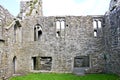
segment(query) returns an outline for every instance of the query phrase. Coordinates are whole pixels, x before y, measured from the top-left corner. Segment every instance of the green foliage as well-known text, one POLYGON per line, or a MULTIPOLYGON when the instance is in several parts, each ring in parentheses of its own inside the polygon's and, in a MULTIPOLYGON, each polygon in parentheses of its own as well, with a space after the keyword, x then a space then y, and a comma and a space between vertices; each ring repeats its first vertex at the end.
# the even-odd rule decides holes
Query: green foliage
POLYGON ((34 0, 33 4, 36 4, 38 1, 39 0, 34 0))
POLYGON ((35 6, 35 4, 39 1, 37 0, 33 0, 35 1, 31 1, 30 4, 30 12, 26 14, 26 16, 30 16, 35 6))
POLYGON ((120 80, 120 77, 116 75, 112 74, 90 74, 83 76, 79 76, 71 74, 63 74, 49 73, 32 73, 25 76, 21 76, 15 77, 10 78, 10 80, 120 80))

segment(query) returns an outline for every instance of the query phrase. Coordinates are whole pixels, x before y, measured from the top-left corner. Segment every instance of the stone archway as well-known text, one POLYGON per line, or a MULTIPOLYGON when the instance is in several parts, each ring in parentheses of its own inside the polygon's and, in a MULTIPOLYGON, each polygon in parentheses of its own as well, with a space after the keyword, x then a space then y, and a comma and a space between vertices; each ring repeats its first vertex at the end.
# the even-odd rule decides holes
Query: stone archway
POLYGON ((17 57, 15 55, 13 58, 13 72, 15 75, 16 71, 16 63, 17 57))

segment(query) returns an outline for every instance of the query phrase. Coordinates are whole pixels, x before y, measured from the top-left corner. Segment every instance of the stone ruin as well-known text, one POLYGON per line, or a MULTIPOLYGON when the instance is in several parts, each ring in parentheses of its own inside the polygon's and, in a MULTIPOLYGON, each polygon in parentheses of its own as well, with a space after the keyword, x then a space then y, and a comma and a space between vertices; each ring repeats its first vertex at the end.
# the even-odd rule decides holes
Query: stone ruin
POLYGON ((120 74, 120 19, 120 0, 111 0, 109 10, 103 15, 78 16, 48 16, 50 17, 43 16, 42 9, 42 1, 40 0, 31 0, 29 1, 22 1, 21 4, 20 12, 17 17, 18 18, 15 18, 5 9, 1 6, 0 7, 0 77, 9 77, 13 75, 14 74, 24 74, 30 72, 45 72, 66 73, 73 73, 77 74, 90 73, 111 73, 120 74))

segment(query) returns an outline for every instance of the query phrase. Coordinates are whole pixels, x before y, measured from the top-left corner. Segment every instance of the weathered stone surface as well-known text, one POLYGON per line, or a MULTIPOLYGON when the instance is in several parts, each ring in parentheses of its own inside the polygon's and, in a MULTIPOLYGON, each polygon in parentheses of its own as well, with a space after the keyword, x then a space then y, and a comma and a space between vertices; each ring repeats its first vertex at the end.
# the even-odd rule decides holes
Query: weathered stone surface
MULTIPOLYGON (((22 27, 22 40, 23 41, 19 42, 20 39, 17 40, 17 38, 15 41, 14 28, 13 26, 9 31, 8 29, 8 33, 11 32, 8 36, 10 38, 8 42, 9 46, 9 52, 12 53, 9 57, 12 62, 13 57, 16 56, 17 58, 17 63, 15 72, 18 73, 25 72, 29 72, 34 71, 33 68, 33 62, 32 57, 39 57, 37 56, 44 57, 51 57, 52 59, 52 63, 50 72, 61 72, 70 73, 74 71, 74 58, 77 56, 88 56, 89 58, 89 64, 88 68, 96 66, 102 66, 103 68, 104 60, 99 56, 103 54, 103 45, 101 39, 103 38, 95 38, 93 34, 94 31, 93 26, 93 16, 75 16, 57 17, 51 17, 38 17, 37 18, 29 17, 25 19, 21 22, 22 27), (65 23, 64 35, 62 36, 57 37, 56 34, 56 20, 58 20, 58 17, 59 19, 64 19, 65 23), (36 24, 40 24, 42 29, 42 34, 40 38, 40 40, 34 41, 34 28, 36 24)), ((12 63, 11 61, 10 66, 12 63)))
POLYGON ((110 11, 114 10, 115 8, 120 6, 120 0, 111 0, 109 8, 110 11))
MULTIPOLYGON (((43 5, 42 4, 41 0, 32 0, 27 2, 25 1, 21 2, 21 13, 17 17, 21 19, 16 19, 12 20, 12 17, 7 16, 8 22, 12 22, 8 27, 5 23, 5 21, 1 21, 0 24, 4 23, 3 27, 5 28, 3 32, 4 40, 0 38, 0 77, 7 75, 11 76, 13 74, 24 74, 28 72, 48 72, 69 73, 74 73, 80 75, 86 73, 98 73, 105 72, 120 73, 120 67, 119 69, 120 63, 120 53, 120 35, 120 18, 119 20, 120 12, 120 7, 117 5, 117 7, 113 8, 114 5, 118 4, 119 0, 116 3, 112 1, 111 0, 110 9, 108 12, 105 16, 50 16, 48 17, 42 16, 42 7, 39 5, 43 5), (31 13, 28 15, 26 14, 31 13), (32 7, 29 6, 32 5, 32 7), (38 11, 38 13, 35 12, 38 11), (30 9, 32 8, 33 10, 30 9)), ((2 17, 6 17, 6 15, 2 15, 2 17)), ((1 27, 0 32, 1 33, 2 33, 2 29, 1 27)), ((4 10, 0 13, 2 14, 4 10)))
POLYGON ((8 67, 8 63, 7 65, 8 61, 8 55, 6 53, 7 49, 6 51, 6 46, 5 43, 6 45, 5 34, 5 29, 4 28, 10 25, 13 20, 13 16, 9 13, 7 9, 4 9, 0 4, 0 77, 4 77, 6 75, 7 77, 8 67))
MULTIPOLYGON (((103 27, 104 39, 105 43, 106 59, 105 69, 107 72, 111 72, 115 73, 120 74, 120 62, 119 64, 120 60, 120 4, 119 6, 120 0, 116 0, 116 4, 115 2, 114 5, 117 5, 113 10, 109 11, 110 12, 106 15, 105 16, 105 27, 103 27)), ((113 5, 113 1, 115 0, 111 1, 112 6, 113 5)))
POLYGON ((8 11, 9 10, 5 9, 0 5, 0 39, 3 39, 4 38, 3 34, 4 35, 3 31, 4 33, 4 29, 3 28, 8 26, 12 23, 13 17, 8 11))

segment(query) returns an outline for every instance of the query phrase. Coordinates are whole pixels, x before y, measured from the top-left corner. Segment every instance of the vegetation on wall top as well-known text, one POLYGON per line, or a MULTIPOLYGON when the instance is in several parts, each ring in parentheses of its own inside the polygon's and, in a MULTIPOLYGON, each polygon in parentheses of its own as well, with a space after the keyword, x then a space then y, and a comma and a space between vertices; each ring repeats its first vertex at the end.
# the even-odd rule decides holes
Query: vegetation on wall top
POLYGON ((26 16, 30 16, 31 15, 36 3, 39 1, 37 0, 32 0, 34 1, 30 1, 30 6, 29 4, 30 9, 29 13, 26 14, 26 16))

